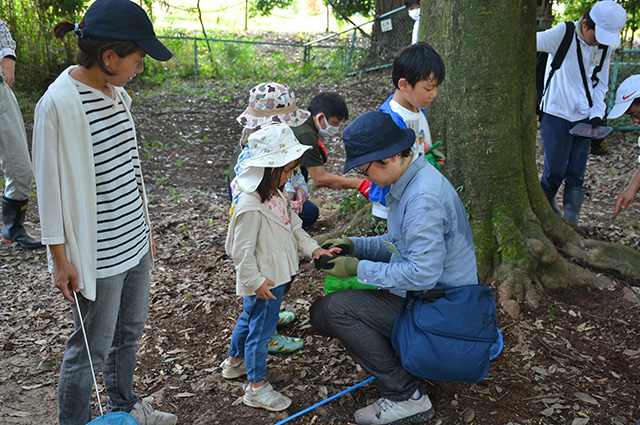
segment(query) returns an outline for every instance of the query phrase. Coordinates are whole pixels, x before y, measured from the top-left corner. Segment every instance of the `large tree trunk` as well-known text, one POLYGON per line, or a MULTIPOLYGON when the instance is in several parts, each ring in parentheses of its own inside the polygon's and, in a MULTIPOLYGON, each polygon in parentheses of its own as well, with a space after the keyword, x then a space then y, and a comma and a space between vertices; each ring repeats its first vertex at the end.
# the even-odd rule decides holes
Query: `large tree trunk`
POLYGON ((395 9, 404 5, 404 0, 377 0, 375 3, 375 17, 395 9))
POLYGON ((566 261, 559 253, 578 263, 616 272, 625 276, 640 276, 640 254, 627 247, 584 239, 576 227, 553 214, 541 189, 535 163, 535 137, 536 133, 534 72, 535 60, 536 4, 534 0, 433 0, 422 4, 420 39, 432 44, 441 55, 447 67, 446 79, 440 87, 437 99, 429 109, 429 121, 434 141, 443 140, 447 157, 446 174, 458 190, 467 210, 474 234, 480 279, 497 282, 499 290, 499 302, 513 306, 517 300, 536 305, 543 289, 567 285, 571 280, 566 261))

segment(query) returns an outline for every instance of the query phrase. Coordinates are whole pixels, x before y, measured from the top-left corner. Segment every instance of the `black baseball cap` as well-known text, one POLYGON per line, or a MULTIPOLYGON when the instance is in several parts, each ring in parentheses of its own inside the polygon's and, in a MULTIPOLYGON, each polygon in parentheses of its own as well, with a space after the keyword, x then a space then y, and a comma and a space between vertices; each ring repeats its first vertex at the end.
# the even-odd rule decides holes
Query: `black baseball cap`
POLYGON ((403 151, 412 147, 415 142, 415 132, 411 129, 398 127, 389 114, 377 111, 372 111, 359 116, 344 130, 343 137, 346 153, 346 159, 344 167, 344 173, 357 166, 370 162, 389 158, 403 151))
POLYGON ((160 61, 165 61, 171 58, 172 54, 157 38, 151 21, 142 7, 129 0, 96 0, 89 8, 86 13, 84 19, 83 35, 99 38, 115 40, 129 40, 134 42, 149 56, 160 61))

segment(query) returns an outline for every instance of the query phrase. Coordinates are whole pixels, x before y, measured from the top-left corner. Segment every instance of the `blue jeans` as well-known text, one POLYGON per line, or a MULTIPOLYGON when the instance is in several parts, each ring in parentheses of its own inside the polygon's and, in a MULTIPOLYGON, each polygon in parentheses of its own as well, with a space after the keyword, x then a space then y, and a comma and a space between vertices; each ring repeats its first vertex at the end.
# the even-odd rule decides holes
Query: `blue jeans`
MULTIPOLYGON (((102 369, 103 380, 108 396, 107 411, 130 411, 138 400, 138 395, 133 392, 133 377, 136 365, 137 340, 143 331, 147 315, 149 296, 149 279, 150 259, 148 255, 143 257, 139 264, 126 272, 111 277, 98 279, 96 300, 91 302, 78 293, 78 300, 83 319, 95 371, 102 369)), ((60 372, 58 396, 59 425, 84 425, 92 419, 90 397, 93 390, 93 380, 77 309, 74 303, 70 305, 73 313, 75 330, 66 342, 66 349, 60 372)))
POLYGON ((579 122, 587 122, 587 120, 572 122, 550 115, 544 114, 540 123, 540 130, 544 151, 544 169, 541 179, 542 188, 549 193, 556 193, 564 180, 565 188, 583 188, 585 171, 590 150, 590 139, 571 136, 568 131, 579 122))
POLYGON ((281 302, 288 285, 284 284, 270 289, 271 293, 278 299, 274 300, 261 300, 256 295, 248 296, 243 296, 243 311, 237 321, 231 340, 229 351, 229 356, 237 359, 244 358, 247 370, 247 377, 249 382, 258 383, 266 379, 266 363, 268 348, 268 342, 273 335, 276 329, 281 302))
POLYGON ((404 304, 404 299, 385 290, 340 290, 318 299, 310 307, 310 322, 319 334, 339 339, 353 359, 375 377, 378 388, 384 397, 394 401, 404 401, 409 399, 419 387, 420 379, 412 375, 403 368, 399 358, 391 344, 391 335, 395 321, 404 304))

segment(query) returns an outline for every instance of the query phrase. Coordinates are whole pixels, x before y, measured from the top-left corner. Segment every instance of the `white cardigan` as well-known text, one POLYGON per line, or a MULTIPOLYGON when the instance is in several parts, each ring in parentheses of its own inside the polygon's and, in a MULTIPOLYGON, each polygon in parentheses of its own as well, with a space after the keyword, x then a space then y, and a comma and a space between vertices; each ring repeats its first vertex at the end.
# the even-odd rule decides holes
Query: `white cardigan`
MULTIPOLYGON (((39 101, 35 110, 32 152, 41 226, 42 243, 46 245, 65 244, 66 257, 76 268, 81 294, 93 302, 96 296, 97 226, 96 184, 92 142, 89 126, 77 89, 69 73, 75 65, 62 72, 39 101)), ((115 91, 124 105, 128 118, 134 124, 129 109, 132 101, 123 88, 115 91)), ((150 227, 145 190, 143 182, 141 188, 145 220, 150 227)), ((53 263, 49 249, 47 249, 49 271, 53 274, 53 263)), ((151 231, 149 237, 151 247, 151 231)))
POLYGON ((248 193, 242 192, 235 207, 231 220, 225 246, 226 251, 233 259, 236 271, 236 295, 255 295, 255 291, 263 284, 266 278, 274 282, 276 286, 288 283, 298 270, 298 252, 311 257, 315 249, 319 248, 319 244, 302 229, 302 220, 288 208, 291 230, 287 229, 279 217, 264 204, 260 200, 255 192, 248 193))

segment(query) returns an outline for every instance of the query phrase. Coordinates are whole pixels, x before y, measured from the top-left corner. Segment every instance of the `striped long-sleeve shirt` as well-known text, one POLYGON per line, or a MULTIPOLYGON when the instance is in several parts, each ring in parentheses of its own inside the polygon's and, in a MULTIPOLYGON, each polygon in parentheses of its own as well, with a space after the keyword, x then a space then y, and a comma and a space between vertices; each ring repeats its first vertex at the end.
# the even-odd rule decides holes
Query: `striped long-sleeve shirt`
POLYGON ((97 207, 97 277, 101 278, 115 275, 134 267, 148 251, 149 228, 145 222, 143 205, 141 168, 136 148, 133 126, 121 101, 114 94, 115 100, 110 98, 99 91, 81 83, 75 82, 89 123, 93 146, 96 181, 97 207))

